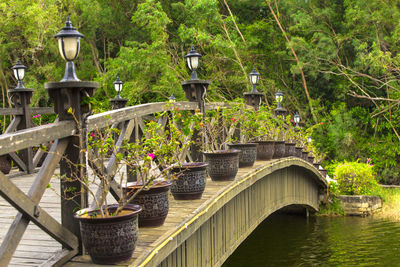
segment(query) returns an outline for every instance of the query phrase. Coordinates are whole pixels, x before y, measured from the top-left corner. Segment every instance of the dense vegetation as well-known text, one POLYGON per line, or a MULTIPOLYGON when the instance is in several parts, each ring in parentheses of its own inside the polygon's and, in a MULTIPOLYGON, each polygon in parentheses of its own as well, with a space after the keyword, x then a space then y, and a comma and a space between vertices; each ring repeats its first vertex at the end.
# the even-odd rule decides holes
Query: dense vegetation
MULTIPOLYGON (((254 66, 262 75, 259 90, 266 93, 266 102, 273 105, 273 95, 279 87, 285 94, 284 106, 293 114, 297 109, 308 126, 323 122, 313 134, 315 144, 327 153, 327 160, 350 160, 371 158, 379 177, 387 182, 399 182, 400 157, 399 132, 400 115, 399 68, 400 2, 388 0, 156 0, 73 0, 69 1, 51 0, 0 0, 0 81, 2 96, 0 100, 3 108, 11 106, 6 91, 16 85, 10 69, 18 57, 29 68, 25 80, 25 86, 35 88, 32 106, 46 106, 51 104, 42 84, 47 81, 56 81, 62 78, 65 64, 59 55, 57 45, 53 37, 63 25, 67 14, 71 14, 73 25, 86 36, 76 63, 78 75, 82 80, 95 80, 101 83, 101 89, 97 90, 95 99, 97 112, 110 108, 107 100, 114 96, 112 84, 118 74, 125 83, 122 96, 128 98, 130 105, 155 101, 164 101, 172 92, 180 100, 185 99, 179 82, 190 77, 183 57, 193 45, 203 56, 198 78, 213 81, 207 96, 208 101, 237 98, 250 89, 248 74, 254 66)), ((8 118, 2 118, 2 131, 8 118)))

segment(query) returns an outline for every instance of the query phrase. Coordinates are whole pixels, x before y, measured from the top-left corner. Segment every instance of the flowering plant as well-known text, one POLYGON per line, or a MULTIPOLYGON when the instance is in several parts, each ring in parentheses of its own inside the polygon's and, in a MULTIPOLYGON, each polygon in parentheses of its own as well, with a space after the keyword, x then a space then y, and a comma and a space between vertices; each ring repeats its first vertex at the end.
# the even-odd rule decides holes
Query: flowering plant
POLYGON ((202 124, 202 129, 200 133, 203 137, 202 147, 203 151, 212 152, 220 150, 226 150, 227 144, 231 143, 235 139, 234 134, 237 128, 239 121, 235 113, 233 113, 231 109, 218 107, 214 110, 207 111, 202 124))
MULTIPOLYGON (((86 137, 87 148, 82 148, 81 153, 88 153, 87 162, 76 164, 65 158, 67 165, 71 168, 70 177, 63 176, 59 178, 67 182, 79 182, 83 188, 94 200, 94 209, 99 212, 97 216, 106 217, 118 215, 141 191, 147 189, 156 183, 168 179, 172 179, 180 173, 168 172, 172 168, 178 166, 184 161, 188 149, 191 144, 192 124, 187 124, 191 121, 181 119, 182 115, 178 109, 156 114, 154 120, 146 121, 142 130, 142 137, 134 143, 128 142, 126 137, 122 143, 118 142, 121 131, 115 128, 107 128, 88 133, 86 137), (120 189, 127 185, 126 170, 136 177, 138 186, 134 192, 119 190, 119 199, 117 203, 117 209, 111 213, 108 208, 107 196, 109 192, 113 177, 118 183, 120 189), (72 170, 79 168, 84 175, 79 175, 72 170)), ((72 199, 80 193, 72 186, 60 194, 67 199, 72 199)))

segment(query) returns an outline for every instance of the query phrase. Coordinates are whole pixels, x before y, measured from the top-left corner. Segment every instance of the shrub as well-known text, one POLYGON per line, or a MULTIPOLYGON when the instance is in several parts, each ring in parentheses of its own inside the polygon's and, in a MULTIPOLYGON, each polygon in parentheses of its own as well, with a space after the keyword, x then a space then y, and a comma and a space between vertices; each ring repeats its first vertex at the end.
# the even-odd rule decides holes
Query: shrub
POLYGON ((335 169, 334 176, 337 180, 340 193, 348 195, 367 195, 372 193, 377 185, 375 178, 374 172, 371 164, 366 163, 352 162, 345 162, 338 165, 335 169))

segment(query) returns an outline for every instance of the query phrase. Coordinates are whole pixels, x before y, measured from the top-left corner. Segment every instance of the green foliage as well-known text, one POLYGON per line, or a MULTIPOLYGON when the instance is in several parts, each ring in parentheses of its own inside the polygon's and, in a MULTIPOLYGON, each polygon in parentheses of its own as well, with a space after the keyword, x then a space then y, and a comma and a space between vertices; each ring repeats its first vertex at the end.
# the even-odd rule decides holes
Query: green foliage
POLYGON ((338 189, 340 193, 348 195, 370 195, 374 190, 377 185, 374 174, 373 170, 372 165, 367 163, 353 162, 345 162, 340 164, 335 168, 334 177, 336 178, 338 185, 338 189))

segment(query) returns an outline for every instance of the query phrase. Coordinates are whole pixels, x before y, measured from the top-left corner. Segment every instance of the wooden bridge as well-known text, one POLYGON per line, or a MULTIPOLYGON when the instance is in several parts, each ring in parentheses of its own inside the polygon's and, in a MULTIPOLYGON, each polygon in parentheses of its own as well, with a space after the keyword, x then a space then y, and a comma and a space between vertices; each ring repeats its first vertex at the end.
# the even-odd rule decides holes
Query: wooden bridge
MULTIPOLYGON (((52 191, 46 188, 53 182, 53 188, 59 187, 53 176, 59 165, 61 174, 68 172, 61 158, 62 153, 71 159, 80 160, 85 157, 76 148, 82 145, 82 135, 76 135, 80 131, 91 131, 112 125, 122 130, 117 143, 127 140, 136 141, 140 136, 144 118, 156 113, 178 107, 182 110, 194 111, 200 105, 195 102, 179 102, 168 105, 164 103, 155 103, 123 108, 87 117, 89 109, 81 104, 82 91, 89 95, 95 86, 91 83, 79 84, 80 93, 76 93, 76 84, 64 84, 59 93, 53 91, 51 95, 56 104, 55 109, 60 118, 55 123, 17 131, 10 131, 0 136, 0 155, 12 153, 52 141, 50 152, 37 174, 15 178, 0 173, 0 195, 5 199, 0 204, 0 212, 3 216, 2 223, 0 255, 0 266, 14 265, 19 266, 50 266, 54 265, 79 266, 92 265, 88 256, 76 256, 81 251, 79 227, 72 217, 76 204, 60 198, 52 191), (72 106, 78 118, 78 124, 66 112, 72 106), (14 217, 9 211, 11 206, 18 211, 14 217), (27 226, 33 223, 36 227, 27 226)), ((312 164, 297 158, 291 157, 269 161, 259 161, 251 168, 241 168, 235 180, 228 182, 213 182, 208 179, 205 193, 201 200, 183 201, 176 201, 170 198, 170 212, 164 225, 157 228, 140 228, 138 246, 131 260, 119 265, 126 266, 220 266, 236 248, 268 215, 281 208, 291 205, 299 205, 310 210, 318 210, 319 202, 325 191, 327 183, 317 169, 312 164)), ((110 190, 114 198, 118 196, 119 187, 114 180, 117 163, 113 155, 105 168, 111 184, 110 190)), ((214 109, 224 103, 205 104, 205 109, 214 109)), ((87 200, 84 196, 79 200, 82 206, 88 206, 87 200)), ((64 182, 59 182, 62 190, 72 184, 64 182)))

